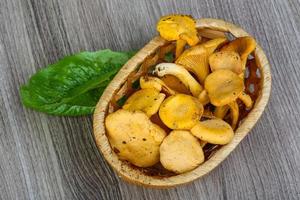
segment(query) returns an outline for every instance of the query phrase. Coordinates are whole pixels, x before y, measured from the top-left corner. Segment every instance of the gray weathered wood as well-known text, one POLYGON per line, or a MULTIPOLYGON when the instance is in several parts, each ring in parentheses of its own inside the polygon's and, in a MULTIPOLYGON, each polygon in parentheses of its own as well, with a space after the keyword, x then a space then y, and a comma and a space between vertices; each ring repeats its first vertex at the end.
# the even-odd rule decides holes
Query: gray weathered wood
POLYGON ((137 0, 131 1, 105 0, 0 0, 0 172, 0 199, 173 199, 300 199, 300 80, 300 0, 252 1, 229 0, 223 1, 196 0, 184 1, 148 1, 137 0), (115 175, 98 152, 92 137, 92 124, 91 117, 82 117, 74 118, 49 116, 26 109, 21 104, 19 96, 19 86, 27 81, 29 76, 45 65, 52 63, 66 55, 84 50, 94 50, 106 48, 117 50, 139 49, 156 34, 155 24, 161 15, 175 12, 190 14, 197 18, 204 17, 222 18, 242 26, 256 38, 268 55, 272 69, 273 83, 271 99, 263 116, 251 133, 227 159, 215 170, 207 176, 186 186, 165 190, 147 189, 125 183, 115 175))

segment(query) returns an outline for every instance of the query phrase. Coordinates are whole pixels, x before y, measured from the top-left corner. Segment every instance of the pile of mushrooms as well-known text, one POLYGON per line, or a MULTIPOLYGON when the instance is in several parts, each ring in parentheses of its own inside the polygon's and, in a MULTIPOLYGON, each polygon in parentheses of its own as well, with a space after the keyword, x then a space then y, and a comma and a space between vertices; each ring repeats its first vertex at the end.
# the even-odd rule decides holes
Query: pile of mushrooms
POLYGON ((105 123, 110 144, 121 160, 126 160, 139 167, 150 167, 160 162, 164 168, 177 174, 186 172, 195 168, 205 161, 203 149, 205 144, 225 145, 229 143, 232 139, 239 120, 239 107, 238 102, 244 103, 247 109, 251 109, 253 102, 251 98, 245 91, 244 80, 245 68, 248 57, 255 49, 256 43, 252 37, 243 37, 230 41, 225 37, 217 37, 210 40, 202 39, 196 28, 194 19, 189 16, 179 15, 170 15, 160 19, 157 26, 157 30, 163 38, 170 42, 169 46, 165 47, 157 54, 145 61, 140 68, 150 68, 144 63, 151 62, 154 67, 151 72, 145 71, 137 71, 140 89, 131 94, 120 109, 107 115, 105 123), (175 50, 175 62, 158 62, 162 57, 162 53, 175 50), (156 115, 165 127, 160 126, 151 119, 156 115), (228 124, 228 115, 230 120, 228 124))

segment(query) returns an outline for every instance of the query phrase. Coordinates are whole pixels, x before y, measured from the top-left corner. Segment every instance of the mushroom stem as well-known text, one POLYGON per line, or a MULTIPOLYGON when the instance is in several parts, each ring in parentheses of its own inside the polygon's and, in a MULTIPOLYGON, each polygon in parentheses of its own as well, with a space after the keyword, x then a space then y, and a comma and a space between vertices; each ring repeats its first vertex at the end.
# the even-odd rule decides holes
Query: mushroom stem
POLYGON ((243 91, 239 97, 238 97, 245 105, 247 109, 250 109, 252 107, 253 103, 253 102, 250 96, 244 92, 243 91))
POLYGON ((200 40, 198 36, 197 35, 197 34, 186 32, 187 33, 183 33, 179 35, 179 38, 186 41, 190 46, 193 46, 197 44, 197 42, 198 44, 200 40))
POLYGON ((206 90, 204 90, 199 94, 198 98, 200 102, 204 105, 208 104, 210 102, 209 99, 208 95, 206 90))
POLYGON ((178 78, 191 92, 193 96, 198 97, 201 92, 202 92, 203 88, 193 77, 185 68, 179 65, 172 63, 161 63, 157 65, 156 66, 153 72, 153 73, 159 76, 160 77, 167 75, 172 75, 178 78))
POLYGON ((238 121, 239 113, 239 109, 238 105, 236 101, 234 101, 228 104, 229 108, 230 106, 231 118, 232 120, 231 125, 233 130, 235 129, 238 121))
POLYGON ((185 40, 180 39, 176 41, 176 50, 175 57, 176 59, 181 55, 183 51, 185 46, 187 43, 185 40))
POLYGON ((227 105, 223 105, 225 106, 218 106, 216 107, 214 112, 214 116, 218 118, 223 119, 228 111, 230 107, 227 105))

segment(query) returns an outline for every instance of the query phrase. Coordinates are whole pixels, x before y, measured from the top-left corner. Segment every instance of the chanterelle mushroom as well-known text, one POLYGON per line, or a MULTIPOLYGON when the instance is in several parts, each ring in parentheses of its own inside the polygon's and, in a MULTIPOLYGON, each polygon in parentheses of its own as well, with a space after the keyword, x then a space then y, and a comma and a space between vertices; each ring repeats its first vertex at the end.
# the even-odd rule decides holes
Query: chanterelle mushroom
POLYGON ((190 90, 193 95, 193 96, 198 97, 198 96, 201 92, 203 89, 202 87, 188 71, 183 67, 179 65, 172 63, 161 63, 157 65, 156 66, 153 72, 153 73, 161 77, 167 75, 172 75, 176 77, 190 90))
POLYGON ((206 42, 196 46, 190 48, 184 51, 178 58, 175 63, 183 66, 189 71, 193 72, 197 77, 200 82, 203 83, 206 77, 209 73, 209 69, 208 58, 219 46, 227 41, 227 39, 225 38, 218 38, 206 42))
POLYGON ((238 53, 240 55, 242 63, 242 68, 244 71, 248 57, 255 49, 256 47, 256 43, 255 39, 249 36, 244 36, 246 37, 241 37, 237 38, 228 44, 223 47, 222 47, 221 51, 234 51, 238 53))
MULTIPOLYGON (((216 107, 214 112, 214 116, 218 118, 223 119, 228 111, 229 110, 230 110, 231 120, 231 125, 233 129, 235 129, 237 125, 239 116, 239 107, 237 103, 237 101, 233 101, 227 104, 228 105, 218 106, 216 107)), ((238 98, 243 101, 244 105, 245 103, 246 108, 251 108, 252 106, 252 101, 249 95, 248 95, 243 92, 242 93, 238 98)))
POLYGON ((227 38, 221 37, 220 38, 216 38, 205 42, 206 43, 202 43, 202 44, 207 50, 209 54, 211 54, 221 45, 227 42, 228 41, 227 38))
POLYGON ((225 106, 217 106, 215 109, 213 115, 214 113, 214 116, 218 118, 223 119, 230 108, 228 105, 223 105, 225 106))
POLYGON ((228 105, 230 108, 231 117, 232 123, 231 121, 231 126, 233 130, 235 129, 238 121, 239 113, 239 109, 238 105, 236 101, 234 101, 228 104, 228 105))
POLYGON ((172 75, 166 75, 162 77, 161 76, 161 80, 170 88, 178 93, 189 94, 191 94, 187 87, 176 77, 172 75))
POLYGON ((215 71, 221 69, 227 69, 232 71, 238 74, 240 74, 243 72, 243 68, 241 59, 238 53, 233 51, 218 51, 220 52, 216 52, 209 56, 209 64, 212 71, 215 71))
POLYGON ((174 95, 176 92, 170 88, 160 79, 156 77, 151 77, 147 76, 147 77, 144 76, 140 78, 140 86, 142 89, 146 89, 153 88, 158 90, 159 91, 163 90, 169 94, 172 95, 174 95))
POLYGON ((130 111, 121 109, 117 111, 108 115, 105 120, 105 125, 107 130, 109 141, 113 149, 118 155, 121 160, 126 160, 137 166, 142 167, 148 167, 153 165, 159 162, 159 148, 161 143, 166 135, 165 131, 157 125, 153 123, 149 119, 146 114, 140 111, 130 111))
POLYGON ((199 122, 191 129, 191 133, 195 136, 202 140, 212 144, 219 144, 223 145, 229 143, 232 139, 234 135, 234 134, 233 130, 229 124, 224 121, 220 119, 212 119, 208 120, 199 122))
POLYGON ((246 108, 250 109, 252 107, 253 103, 253 102, 250 96, 244 92, 243 91, 241 95, 239 95, 239 99, 245 104, 246 108))
POLYGON ((168 97, 161 105, 159 111, 159 115, 161 119, 165 125, 172 129, 189 129, 193 127, 200 119, 204 109, 202 104, 199 101, 199 100, 194 97, 188 95, 182 94, 175 94, 175 95, 168 97))
POLYGON ((233 72, 229 70, 225 70, 221 69, 222 70, 217 70, 208 75, 208 76, 205 81, 205 89, 207 92, 211 103, 216 106, 222 106, 236 100, 243 91, 244 90, 244 86, 243 79, 241 79, 238 75, 233 72))
POLYGON ((183 50, 187 42, 190 46, 193 46, 197 44, 200 40, 197 34, 196 24, 194 19, 190 16, 184 15, 167 15, 169 16, 165 16, 160 19, 157 25, 157 30, 163 38, 169 41, 175 41, 176 39, 176 57, 178 57, 183 50))
POLYGON ((188 131, 179 130, 175 130, 170 133, 163 141, 160 147, 160 161, 165 168, 176 173, 183 173, 191 170, 195 168, 203 162, 204 162, 204 154, 199 142, 197 138, 196 138, 188 131))
POLYGON ((134 111, 139 110, 145 112, 149 117, 156 113, 158 110, 166 95, 153 88, 148 88, 150 89, 142 89, 136 92, 129 97, 123 106, 123 109, 128 110, 134 111))
POLYGON ((210 101, 206 90, 204 90, 199 94, 198 99, 201 103, 203 105, 205 105, 209 103, 210 101))

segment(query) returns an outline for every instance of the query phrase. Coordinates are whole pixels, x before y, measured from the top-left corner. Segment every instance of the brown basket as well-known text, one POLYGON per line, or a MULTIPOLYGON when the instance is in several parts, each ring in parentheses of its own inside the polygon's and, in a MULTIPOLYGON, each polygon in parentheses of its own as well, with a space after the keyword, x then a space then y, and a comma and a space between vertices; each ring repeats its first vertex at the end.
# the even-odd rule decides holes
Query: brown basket
MULTIPOLYGON (((116 91, 118 91, 130 73, 136 69, 138 65, 142 63, 144 59, 152 53, 158 48, 166 43, 166 41, 158 36, 153 39, 145 46, 132 58, 125 64, 109 85, 104 92, 97 105, 94 114, 93 124, 94 132, 94 137, 98 148, 107 161, 122 178, 130 182, 145 186, 164 188, 178 185, 188 183, 201 177, 208 173, 221 163, 236 147, 249 132, 261 116, 269 99, 271 88, 271 76, 270 67, 267 58, 262 49, 258 44, 257 46, 254 55, 257 64, 261 71, 261 91, 255 103, 254 107, 237 129, 233 139, 229 144, 223 146, 205 162, 195 169, 189 172, 169 177, 159 177, 149 176, 145 174, 140 170, 129 165, 125 162, 121 161, 111 148, 106 133, 104 122, 109 103, 116 91)), ((233 24, 217 19, 199 19, 197 22, 197 28, 202 29, 202 28, 225 32, 231 33, 234 37, 240 37, 250 35, 241 28, 233 24)))

